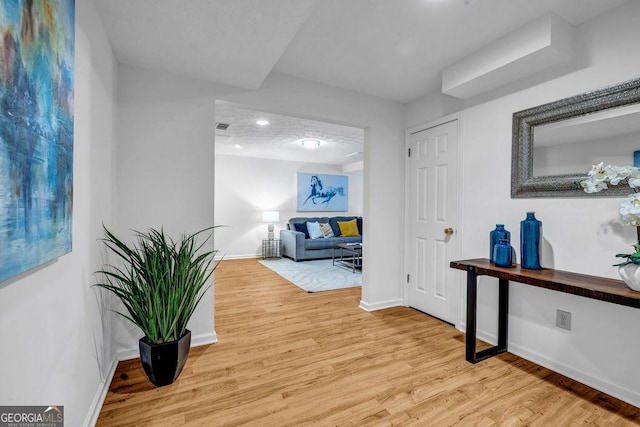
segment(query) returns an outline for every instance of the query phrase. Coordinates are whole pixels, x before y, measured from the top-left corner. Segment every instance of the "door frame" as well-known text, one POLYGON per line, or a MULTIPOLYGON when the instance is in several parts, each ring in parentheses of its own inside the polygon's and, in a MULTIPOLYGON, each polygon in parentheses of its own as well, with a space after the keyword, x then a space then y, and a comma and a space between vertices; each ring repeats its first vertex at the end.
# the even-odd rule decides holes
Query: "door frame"
MULTIPOLYGON (((411 135, 415 133, 439 126, 457 120, 458 136, 457 173, 456 177, 458 190, 457 199, 458 209, 455 216, 456 230, 459 240, 455 253, 452 254, 453 258, 460 259, 463 250, 463 227, 460 221, 461 216, 460 213, 464 208, 463 203, 463 173, 462 169, 463 151, 463 112, 458 112, 405 130, 405 153, 404 204, 403 209, 404 213, 403 236, 404 241, 403 246, 403 260, 402 297, 403 305, 409 307, 408 296, 408 284, 406 279, 409 272, 409 243, 411 239, 409 235, 410 160, 408 154, 411 143, 411 135)), ((461 315, 464 311, 465 304, 462 300, 462 292, 464 281, 462 273, 455 282, 453 291, 457 298, 458 302, 456 305, 455 326, 458 330, 462 330, 464 323, 461 315)))

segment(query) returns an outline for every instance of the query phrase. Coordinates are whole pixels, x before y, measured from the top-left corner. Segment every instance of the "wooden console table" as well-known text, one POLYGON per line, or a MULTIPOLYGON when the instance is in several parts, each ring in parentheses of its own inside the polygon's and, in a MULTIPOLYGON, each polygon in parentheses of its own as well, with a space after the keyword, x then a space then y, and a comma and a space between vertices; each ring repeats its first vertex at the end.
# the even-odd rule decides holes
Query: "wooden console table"
POLYGON ((530 285, 631 307, 640 308, 640 292, 632 291, 620 280, 599 277, 552 269, 533 270, 523 269, 518 265, 511 268, 497 267, 486 258, 457 261, 452 261, 449 267, 467 271, 467 300, 466 349, 466 358, 468 362, 474 363, 507 351, 508 303, 508 285, 510 280, 530 285), (498 314, 498 345, 476 353, 476 345, 477 277, 483 275, 494 277, 499 279, 498 314))

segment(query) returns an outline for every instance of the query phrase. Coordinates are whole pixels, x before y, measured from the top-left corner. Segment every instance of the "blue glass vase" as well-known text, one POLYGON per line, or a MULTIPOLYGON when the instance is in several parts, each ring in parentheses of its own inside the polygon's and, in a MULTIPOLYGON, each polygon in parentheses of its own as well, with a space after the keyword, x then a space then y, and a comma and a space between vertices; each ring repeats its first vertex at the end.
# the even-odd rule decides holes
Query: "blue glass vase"
POLYGON ((525 220, 521 221, 520 240, 521 238, 521 267, 527 269, 533 269, 537 270, 542 269, 540 262, 541 227, 542 226, 542 222, 536 219, 534 212, 527 212, 525 220))
POLYGON ((490 244, 489 257, 491 263, 495 263, 494 254, 494 249, 497 244, 502 240, 506 240, 507 243, 510 244, 510 232, 505 229, 503 224, 496 224, 496 228, 490 232, 490 244))
POLYGON ((496 266, 501 267, 512 267, 513 257, 512 259, 513 248, 506 239, 502 239, 500 242, 495 245, 493 253, 494 262, 496 266))

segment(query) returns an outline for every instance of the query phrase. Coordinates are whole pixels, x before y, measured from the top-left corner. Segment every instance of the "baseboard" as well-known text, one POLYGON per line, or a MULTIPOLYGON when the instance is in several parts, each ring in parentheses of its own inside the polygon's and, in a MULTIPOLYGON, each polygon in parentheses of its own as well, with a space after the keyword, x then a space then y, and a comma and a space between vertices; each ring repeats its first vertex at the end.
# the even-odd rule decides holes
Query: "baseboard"
MULTIPOLYGON (((541 354, 526 348, 509 343, 508 346, 508 352, 523 358, 574 380, 610 395, 637 407, 640 407, 640 393, 633 391, 621 386, 593 376, 589 374, 557 361, 548 358, 541 354)), ((497 336, 479 330, 477 333, 477 338, 490 344, 495 345, 497 342, 497 336)), ((466 325, 461 323, 459 330, 466 333, 466 325)))
POLYGON ((403 306, 403 300, 400 298, 396 299, 384 301, 373 303, 368 303, 362 300, 360 302, 359 307, 365 311, 370 312, 398 306, 403 306))
POLYGON ((523 358, 586 385, 610 395, 637 407, 640 407, 640 394, 634 391, 621 386, 593 376, 583 371, 577 370, 572 367, 550 359, 540 354, 530 350, 513 344, 508 344, 508 352, 523 358))
MULTIPOLYGON (((497 336, 493 334, 487 333, 481 330, 477 330, 476 335, 477 339, 479 339, 489 344, 496 345, 497 345, 497 336)), ((460 332, 466 333, 466 323, 461 321, 457 328, 460 332)))
POLYGON ((113 379, 118 363, 118 359, 115 357, 104 380, 99 387, 90 406, 89 410, 83 424, 86 427, 91 427, 95 426, 108 391, 113 379))
MULTIPOLYGON (((191 343, 191 347, 195 347, 205 345, 212 344, 217 342, 217 335, 214 331, 210 333, 205 333, 197 335, 192 334, 191 343)), ((133 348, 126 348, 118 350, 117 355, 117 360, 120 361, 130 360, 139 358, 139 349, 137 346, 133 348)))
POLYGON ((223 259, 225 260, 242 259, 260 258, 263 256, 260 254, 242 254, 230 255, 226 254, 222 257, 216 257, 216 261, 219 261, 223 259))
POLYGON ((191 347, 195 347, 205 345, 213 344, 218 342, 217 335, 214 331, 209 333, 207 333, 196 335, 192 335, 191 347))
POLYGON ((139 358, 139 348, 137 347, 135 348, 131 348, 119 349, 116 354, 117 360, 119 361, 123 361, 135 359, 139 358))

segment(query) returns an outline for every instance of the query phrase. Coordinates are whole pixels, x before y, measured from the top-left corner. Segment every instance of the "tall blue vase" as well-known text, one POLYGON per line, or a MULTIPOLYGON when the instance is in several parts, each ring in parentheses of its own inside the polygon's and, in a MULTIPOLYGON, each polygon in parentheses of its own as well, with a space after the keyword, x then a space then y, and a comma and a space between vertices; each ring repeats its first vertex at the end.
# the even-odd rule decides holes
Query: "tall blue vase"
POLYGON ((496 224, 496 228, 490 232, 490 244, 489 257, 491 263, 495 263, 494 250, 495 246, 502 240, 506 240, 506 243, 510 244, 510 232, 505 229, 503 224, 496 224))
POLYGON ((527 269, 533 269, 537 270, 542 269, 540 262, 541 227, 542 226, 542 222, 536 219, 534 212, 527 212, 525 220, 521 221, 520 239, 521 241, 521 267, 527 269))

